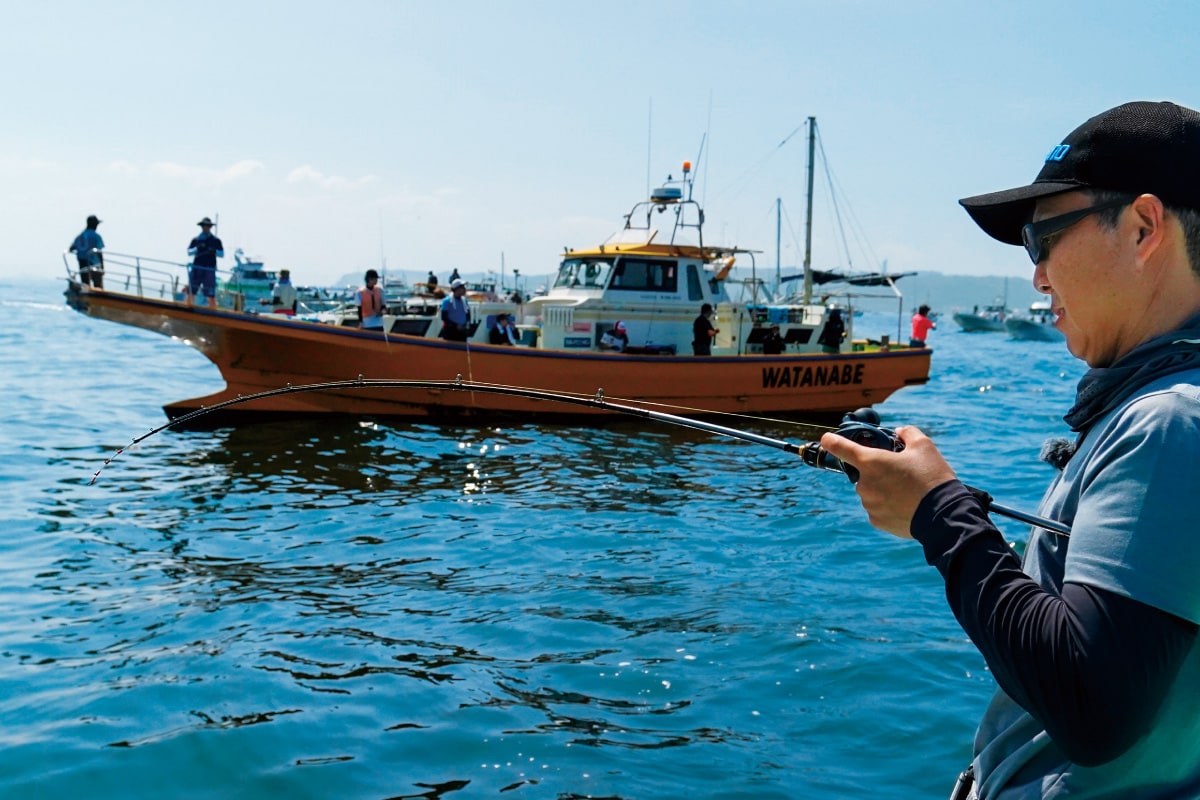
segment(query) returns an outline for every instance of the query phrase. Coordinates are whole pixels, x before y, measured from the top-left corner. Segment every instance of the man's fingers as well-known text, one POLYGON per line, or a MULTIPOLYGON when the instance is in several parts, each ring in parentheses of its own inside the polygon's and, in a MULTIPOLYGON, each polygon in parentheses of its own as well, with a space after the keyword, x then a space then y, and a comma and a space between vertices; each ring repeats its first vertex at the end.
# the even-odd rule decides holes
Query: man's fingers
POLYGON ((929 438, 917 427, 910 425, 898 427, 895 431, 900 440, 909 448, 918 442, 929 438))
POLYGON ((830 432, 822 435, 820 442, 821 447, 829 454, 841 460, 854 464, 856 452, 864 448, 847 438, 836 433, 830 432))

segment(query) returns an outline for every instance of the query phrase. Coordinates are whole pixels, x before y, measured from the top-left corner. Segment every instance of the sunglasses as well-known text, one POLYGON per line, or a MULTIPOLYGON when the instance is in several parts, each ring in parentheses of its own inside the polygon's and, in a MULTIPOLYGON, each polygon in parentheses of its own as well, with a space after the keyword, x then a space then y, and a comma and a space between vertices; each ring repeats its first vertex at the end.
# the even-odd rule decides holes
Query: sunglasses
POLYGON ((1023 226, 1021 233, 1023 245, 1035 265, 1047 258, 1049 251, 1049 237, 1066 229, 1095 213, 1127 205, 1131 201, 1122 199, 1108 202, 1029 223, 1023 226))

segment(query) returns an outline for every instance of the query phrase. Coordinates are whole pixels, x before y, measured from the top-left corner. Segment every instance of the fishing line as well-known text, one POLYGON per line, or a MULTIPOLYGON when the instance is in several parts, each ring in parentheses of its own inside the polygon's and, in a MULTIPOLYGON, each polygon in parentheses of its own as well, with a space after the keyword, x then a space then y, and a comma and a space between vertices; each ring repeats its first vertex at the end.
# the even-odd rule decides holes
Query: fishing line
MULTIPOLYGON (((776 439, 646 408, 625 405, 605 399, 602 390, 594 394, 555 392, 511 385, 468 381, 458 375, 455 380, 366 379, 360 375, 357 379, 297 385, 290 384, 250 395, 243 395, 209 406, 205 406, 170 420, 131 440, 129 444, 117 450, 93 475, 90 484, 94 484, 101 471, 118 456, 135 445, 165 430, 182 425, 212 413, 247 402, 295 393, 344 389, 391 388, 448 390, 511 395, 600 408, 721 434, 798 453, 798 446, 776 439)), ((645 406, 655 406, 710 415, 721 415, 826 431, 836 431, 836 427, 744 415, 731 412, 713 412, 691 407, 616 398, 623 403, 638 402, 645 406)))
MULTIPOLYGON (((232 406, 266 398, 302 392, 379 388, 443 390, 506 395, 590 407, 717 434, 781 450, 796 455, 808 466, 844 473, 852 483, 857 483, 858 473, 854 467, 832 456, 815 441, 795 443, 690 417, 686 417, 606 399, 601 388, 594 394, 555 392, 516 386, 465 381, 460 374, 455 380, 358 379, 285 386, 249 395, 243 395, 181 415, 138 436, 107 459, 93 475, 89 485, 94 484, 105 467, 126 450, 158 433, 232 406)), ((893 430, 880 427, 878 413, 868 408, 848 414, 839 427, 811 426, 831 430, 861 445, 900 452, 905 447, 893 430)), ((1070 536, 1070 528, 1060 522, 1019 511, 997 503, 985 491, 965 486, 987 510, 1042 528, 1058 535, 1070 536)))
MULTIPOLYGON (((652 407, 681 412, 686 412, 711 417, 726 417, 758 423, 768 423, 773 425, 807 429, 811 431, 836 431, 838 426, 823 425, 815 423, 801 422, 770 417, 733 412, 708 410, 703 408, 641 400, 632 400, 625 398, 612 398, 612 400, 623 402, 636 402, 641 407, 652 407)), ((579 397, 594 397, 594 395, 586 395, 580 394, 579 397)))

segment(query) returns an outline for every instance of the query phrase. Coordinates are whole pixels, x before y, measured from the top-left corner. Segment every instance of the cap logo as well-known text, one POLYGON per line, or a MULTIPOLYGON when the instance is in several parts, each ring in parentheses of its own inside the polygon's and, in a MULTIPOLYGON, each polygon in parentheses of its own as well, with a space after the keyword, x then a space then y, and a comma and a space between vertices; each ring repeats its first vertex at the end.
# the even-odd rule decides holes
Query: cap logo
POLYGON ((1064 160, 1071 147, 1070 145, 1060 144, 1053 148, 1047 156, 1045 160, 1047 163, 1052 162, 1060 162, 1064 160))

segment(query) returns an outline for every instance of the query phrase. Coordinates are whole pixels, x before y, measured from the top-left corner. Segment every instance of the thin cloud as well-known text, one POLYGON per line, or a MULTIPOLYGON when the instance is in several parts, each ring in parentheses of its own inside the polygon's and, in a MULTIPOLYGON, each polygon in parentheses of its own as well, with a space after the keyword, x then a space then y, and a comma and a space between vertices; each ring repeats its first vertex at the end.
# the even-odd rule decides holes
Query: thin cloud
POLYGON ((149 170, 153 176, 182 180, 203 187, 219 187, 264 171, 266 166, 258 160, 242 160, 222 169, 216 169, 208 167, 197 167, 168 162, 156 162, 150 165, 149 170))
POLYGON ((108 164, 108 170, 119 175, 135 175, 140 173, 140 168, 135 164, 126 160, 118 160, 108 164))
POLYGON ((18 173, 33 173, 55 171, 63 168, 60 163, 52 160, 34 157, 21 157, 1 156, 0 161, 0 171, 18 173))
POLYGON ((367 175, 351 180, 341 176, 327 175, 307 164, 306 164, 295 168, 287 175, 287 183, 309 183, 324 189, 331 189, 335 190, 365 186, 377 182, 378 178, 373 175, 367 175))

